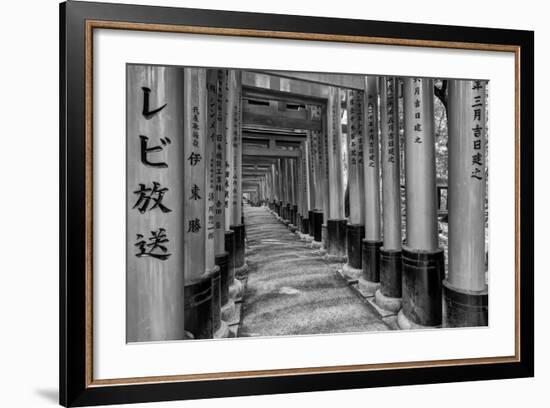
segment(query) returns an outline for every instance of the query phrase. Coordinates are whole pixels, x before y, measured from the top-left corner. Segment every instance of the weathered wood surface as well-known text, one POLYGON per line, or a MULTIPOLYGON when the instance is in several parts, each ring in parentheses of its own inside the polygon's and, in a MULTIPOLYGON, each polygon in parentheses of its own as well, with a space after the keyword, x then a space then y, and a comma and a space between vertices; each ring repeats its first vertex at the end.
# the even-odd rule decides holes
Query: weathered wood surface
POLYGON ((400 250, 402 242, 402 230, 400 176, 400 150, 398 100, 397 92, 398 84, 397 79, 393 77, 381 77, 380 82, 380 87, 381 91, 380 98, 381 102, 380 115, 381 119, 382 153, 382 174, 383 196, 383 209, 384 249, 389 250, 400 250))
MULTIPOLYGON (((127 206, 126 266, 127 292, 126 304, 127 316, 127 342, 184 339, 184 301, 183 297, 184 279, 184 235, 181 227, 184 223, 185 184, 181 182, 185 161, 183 145, 184 139, 183 114, 185 107, 183 95, 184 87, 184 72, 181 68, 128 65, 127 70, 127 206), (161 243, 166 249, 154 248, 153 254, 168 256, 164 260, 149 256, 135 256, 142 252, 136 244, 140 242, 151 243, 152 232, 160 233, 162 228, 168 241, 161 243), (154 188, 157 182, 157 190, 169 189, 160 194, 144 193, 155 198, 140 200, 140 183, 145 190, 154 188), (148 89, 148 112, 164 107, 155 114, 144 114, 145 96, 143 87, 148 89), (149 149, 160 145, 160 150, 146 153, 146 161, 154 165, 146 165, 141 158, 143 148, 149 149), (155 209, 155 199, 160 200, 155 209), (157 166, 163 162, 166 166, 157 166)), ((144 251, 149 252, 150 247, 144 246, 144 251)))
MULTIPOLYGON (((365 238, 370 241, 379 241, 381 237, 380 234, 380 163, 379 146, 378 123, 378 97, 379 93, 377 83, 377 77, 370 76, 365 79, 366 88, 364 105, 365 131, 363 136, 364 144, 364 174, 365 196, 365 238)), ((384 123, 383 115, 384 113, 384 98, 382 94, 382 88, 380 88, 380 93, 381 103, 380 110, 382 135, 383 135, 384 123)))
POLYGON ((449 232, 448 243, 449 247, 448 280, 451 285, 457 288, 475 291, 486 289, 485 270, 485 237, 486 157, 486 86, 485 82, 450 80, 449 85, 449 130, 448 145, 449 161, 448 196, 449 232))
POLYGON ((407 246, 412 249, 433 251, 438 248, 436 194, 435 140, 434 127, 434 108, 433 79, 404 78, 404 110, 405 142, 405 176, 406 182, 407 246))

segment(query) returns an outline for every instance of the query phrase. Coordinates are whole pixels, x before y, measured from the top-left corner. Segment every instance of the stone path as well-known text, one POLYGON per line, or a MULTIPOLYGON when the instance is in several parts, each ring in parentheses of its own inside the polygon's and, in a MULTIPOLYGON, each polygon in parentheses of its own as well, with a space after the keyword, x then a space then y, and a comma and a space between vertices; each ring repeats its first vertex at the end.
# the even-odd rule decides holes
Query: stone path
POLYGON ((243 301, 239 337, 356 332, 388 330, 389 328, 382 320, 379 315, 362 301, 336 272, 319 254, 318 249, 309 248, 309 243, 301 240, 282 223, 265 207, 244 207, 248 249, 247 256, 249 271, 247 286, 243 301))

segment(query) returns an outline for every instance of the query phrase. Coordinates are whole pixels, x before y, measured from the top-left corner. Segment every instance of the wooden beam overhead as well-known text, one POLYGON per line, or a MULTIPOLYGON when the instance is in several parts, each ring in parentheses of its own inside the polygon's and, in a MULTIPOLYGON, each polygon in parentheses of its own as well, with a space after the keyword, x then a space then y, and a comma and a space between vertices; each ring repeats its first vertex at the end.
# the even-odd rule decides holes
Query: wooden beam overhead
POLYGON ((284 115, 265 114, 252 112, 244 110, 243 113, 243 123, 245 126, 254 125, 290 129, 300 129, 316 131, 322 131, 322 122, 314 120, 297 118, 291 118, 284 115))
POLYGON ((271 75, 296 80, 309 82, 348 89, 363 90, 365 89, 365 75, 355 74, 338 74, 324 73, 277 71, 263 71, 271 75))
POLYGON ((295 158, 299 157, 300 151, 298 150, 290 150, 276 149, 260 148, 248 146, 243 146, 243 157, 254 157, 277 158, 295 158))

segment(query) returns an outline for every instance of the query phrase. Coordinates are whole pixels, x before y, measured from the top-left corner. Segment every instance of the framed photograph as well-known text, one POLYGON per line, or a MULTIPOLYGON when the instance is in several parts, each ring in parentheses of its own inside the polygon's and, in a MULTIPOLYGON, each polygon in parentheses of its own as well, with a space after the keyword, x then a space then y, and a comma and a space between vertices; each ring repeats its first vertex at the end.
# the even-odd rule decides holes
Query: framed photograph
POLYGON ((60 5, 60 205, 60 404, 79 406, 523 377, 534 376, 533 270, 534 32, 525 31, 68 1, 60 5))

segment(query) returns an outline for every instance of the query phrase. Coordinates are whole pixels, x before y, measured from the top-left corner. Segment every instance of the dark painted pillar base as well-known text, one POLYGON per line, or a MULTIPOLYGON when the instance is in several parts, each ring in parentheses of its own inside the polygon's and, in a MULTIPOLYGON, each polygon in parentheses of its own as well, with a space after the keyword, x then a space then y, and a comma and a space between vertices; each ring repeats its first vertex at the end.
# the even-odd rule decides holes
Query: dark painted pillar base
POLYGON ((213 338, 214 331, 213 318, 213 292, 212 281, 212 274, 208 274, 194 281, 186 282, 184 289, 184 322, 185 330, 192 334, 193 338, 198 339, 202 339, 213 338))
MULTIPOLYGON (((221 317, 222 321, 228 322, 233 320, 235 313, 235 305, 234 301, 230 296, 230 287, 234 280, 234 276, 230 276, 229 261, 229 254, 226 252, 215 256, 216 265, 218 265, 220 269, 220 287, 221 309, 221 317)), ((219 337, 225 334, 225 330, 222 326, 221 330, 216 331, 221 335, 217 336, 215 331, 214 337, 219 337)))
POLYGON ((242 266, 245 262, 245 231, 244 224, 240 224, 236 225, 231 225, 230 229, 234 231, 234 245, 235 265, 234 263, 235 268, 242 266))
POLYGON ((302 233, 305 234, 309 234, 309 219, 307 218, 302 218, 302 233))
POLYGON ((348 260, 347 264, 352 268, 362 270, 362 242, 364 235, 364 225, 355 224, 351 224, 347 223, 347 252, 348 260))
POLYGON ((227 252, 228 256, 228 269, 230 272, 229 276, 231 277, 231 271, 234 267, 235 263, 235 259, 234 250, 235 246, 234 235, 235 235, 233 230, 226 230, 225 233, 225 251, 227 252))
POLYGON ((322 226, 322 245, 320 250, 320 254, 322 255, 326 254, 327 250, 328 242, 328 230, 327 225, 325 222, 322 226))
MULTIPOLYGON (((442 282, 444 275, 444 253, 442 248, 435 251, 422 251, 403 248, 402 253, 402 296, 403 316, 411 323, 413 327, 419 326, 440 327, 442 323, 442 282)), ((406 323, 403 328, 410 328, 406 323)), ((401 324, 398 318, 398 323, 401 324)))
POLYGON ((443 284, 443 297, 444 301, 443 306, 443 327, 465 327, 488 326, 488 290, 478 291, 470 291, 456 288, 450 285, 448 281, 444 279, 443 284))
POLYGON ((221 327, 221 272, 219 266, 217 266, 210 272, 211 278, 211 289, 212 295, 211 299, 212 307, 212 328, 213 334, 217 332, 221 327))
POLYGON ((297 205, 293 205, 292 210, 292 224, 296 226, 298 226, 298 207, 297 205))
POLYGON ((329 219, 327 222, 327 257, 330 259, 334 258, 335 261, 344 262, 347 257, 346 248, 347 220, 343 219, 329 219))
POLYGON ((244 224, 242 224, 229 226, 234 231, 235 235, 235 265, 235 278, 240 279, 244 278, 248 270, 245 260, 245 231, 244 224))
POLYGON ((224 252, 215 256, 215 264, 219 267, 220 271, 220 280, 221 306, 225 305, 229 300, 229 284, 230 286, 229 277, 229 252, 224 252))
POLYGON ((293 225, 295 223, 293 222, 294 216, 294 210, 292 205, 290 204, 288 204, 288 220, 289 224, 293 225))
POLYGON ((323 216, 323 212, 320 210, 314 210, 313 213, 313 217, 314 241, 319 242, 323 241, 322 240, 322 234, 323 216))
POLYGON ((402 254, 401 250, 386 250, 383 246, 380 249, 380 279, 381 285, 380 289, 382 294, 387 297, 396 298, 402 298, 402 254))
POLYGON ((279 201, 279 212, 278 214, 281 218, 283 215, 283 208, 284 210, 283 202, 281 201, 279 201))
POLYGON ((382 241, 372 241, 364 239, 362 241, 362 260, 363 278, 367 281, 376 283, 380 282, 380 248, 382 245, 382 241))
POLYGON ((242 297, 243 288, 241 282, 235 279, 235 232, 232 230, 226 230, 225 233, 225 249, 228 254, 228 274, 229 296, 231 300, 238 299, 242 297))
POLYGON ((308 212, 309 228, 309 235, 313 237, 314 237, 314 218, 313 214, 314 212, 313 210, 309 210, 308 212))

